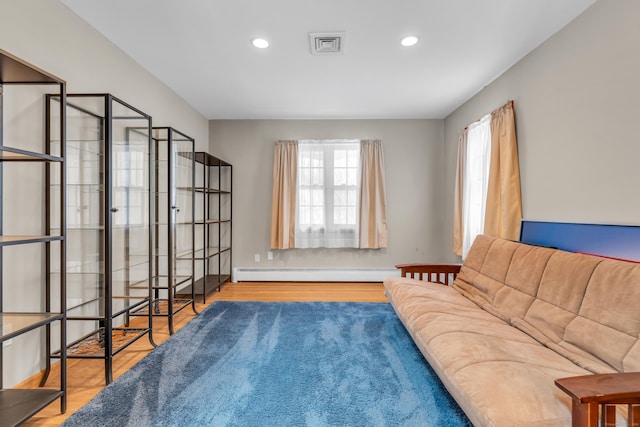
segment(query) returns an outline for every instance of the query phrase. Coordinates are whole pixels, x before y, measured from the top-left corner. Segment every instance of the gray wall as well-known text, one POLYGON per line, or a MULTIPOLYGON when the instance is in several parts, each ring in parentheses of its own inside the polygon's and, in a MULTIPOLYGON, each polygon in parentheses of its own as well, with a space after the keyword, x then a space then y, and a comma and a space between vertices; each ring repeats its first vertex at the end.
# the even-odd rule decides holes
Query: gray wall
POLYGON ((446 226, 444 240, 451 249, 452 212, 457 142, 460 131, 468 124, 510 99, 514 99, 522 183, 524 219, 595 223, 640 224, 640 138, 637 130, 640 116, 640 2, 633 0, 600 0, 567 26, 527 56, 445 119, 445 150, 446 162, 444 200, 446 226))
POLYGON ((153 126, 172 126, 194 138, 199 148, 204 150, 208 145, 208 127, 207 120, 156 78, 149 73, 60 2, 56 0, 2 0, 0 19, 0 48, 9 52, 65 80, 68 93, 111 93, 153 117, 153 126))
MULTIPOLYGON (((52 0, 2 0, 0 16, 0 48, 9 52, 67 81, 68 93, 89 92, 93 93, 106 92, 111 93, 152 116, 155 126, 172 126, 195 138, 200 149, 208 148, 208 120, 73 13, 60 2, 52 0)), ((5 251, 4 283, 6 287, 3 304, 5 309, 39 310, 42 281, 38 269, 26 269, 26 260, 39 258, 37 245, 21 245, 5 251), (20 283, 20 288, 11 287, 11 283, 20 283)), ((43 333, 39 330, 14 339, 4 352, 4 386, 8 388, 43 369, 43 333)), ((22 209, 18 219, 27 225, 41 223, 40 215, 43 199, 36 193, 26 195, 13 193, 10 182, 34 181, 33 167, 26 165, 6 180, 2 203, 5 207, 16 206, 18 198, 22 207, 31 202, 31 209, 22 209)), ((7 132, 16 133, 33 130, 33 122, 21 122, 10 118, 12 105, 5 104, 5 122, 7 132)), ((42 95, 30 105, 37 113, 42 114, 42 95)), ((6 211, 5 219, 10 222, 11 216, 6 211)))
POLYGON ((214 120, 210 122, 211 153, 234 165, 233 223, 234 267, 319 267, 390 268, 397 263, 441 259, 443 251, 440 242, 443 221, 441 205, 443 186, 443 120, 214 120), (388 205, 389 248, 380 250, 330 249, 304 249, 275 251, 273 261, 265 260, 270 241, 270 222, 274 143, 279 139, 305 139, 358 138, 382 139, 384 148, 388 205), (253 257, 257 253, 261 253, 261 262, 256 264, 253 257))

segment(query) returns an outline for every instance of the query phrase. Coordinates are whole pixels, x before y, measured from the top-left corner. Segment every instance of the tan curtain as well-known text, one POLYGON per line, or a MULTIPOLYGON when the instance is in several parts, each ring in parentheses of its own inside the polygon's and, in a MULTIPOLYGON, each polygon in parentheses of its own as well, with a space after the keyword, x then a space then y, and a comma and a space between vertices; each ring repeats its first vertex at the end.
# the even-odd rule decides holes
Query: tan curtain
POLYGON ((272 249, 286 249, 295 247, 295 217, 296 195, 297 167, 297 141, 278 141, 275 146, 274 155, 271 224, 271 241, 270 245, 272 249))
POLYGON ((463 199, 464 179, 465 163, 467 148, 467 139, 468 129, 465 128, 459 138, 457 164, 455 185, 454 204, 453 234, 452 245, 453 251, 457 256, 462 256, 463 238, 463 199))
POLYGON ((513 101, 509 101, 506 105, 493 111, 491 115, 491 156, 486 207, 484 233, 493 236, 509 239, 518 239, 522 213, 521 190, 513 101))
POLYGON ((387 242, 386 194, 385 190, 384 159, 381 140, 362 140, 360 149, 361 171, 359 211, 359 248, 387 248, 387 242))

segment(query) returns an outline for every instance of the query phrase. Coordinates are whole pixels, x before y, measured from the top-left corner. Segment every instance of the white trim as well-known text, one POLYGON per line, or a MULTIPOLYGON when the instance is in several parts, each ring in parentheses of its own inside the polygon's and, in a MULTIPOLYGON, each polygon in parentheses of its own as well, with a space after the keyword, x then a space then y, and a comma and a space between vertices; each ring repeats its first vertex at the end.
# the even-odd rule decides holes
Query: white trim
POLYGON ((247 281, 281 281, 285 282, 289 281, 310 282, 382 282, 387 278, 400 276, 400 271, 394 268, 384 269, 338 269, 298 268, 241 268, 233 268, 232 282, 247 281))

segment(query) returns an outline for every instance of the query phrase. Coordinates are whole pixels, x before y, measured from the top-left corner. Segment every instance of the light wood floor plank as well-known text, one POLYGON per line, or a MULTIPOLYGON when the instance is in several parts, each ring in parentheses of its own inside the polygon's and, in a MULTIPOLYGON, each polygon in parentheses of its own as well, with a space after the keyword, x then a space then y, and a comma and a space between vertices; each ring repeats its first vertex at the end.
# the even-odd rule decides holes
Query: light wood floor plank
MULTIPOLYGON (((218 300, 231 301, 247 301, 294 302, 298 301, 331 302, 387 302, 381 283, 305 283, 283 282, 242 282, 223 286, 221 292, 210 295, 206 304, 198 303, 198 310, 202 311, 214 301, 218 300)), ((58 426, 75 411, 86 404, 100 391, 104 388, 104 360, 73 359, 68 361, 67 378, 68 387, 67 414, 59 414, 60 406, 58 400, 37 414, 23 425, 32 426, 58 426)), ((145 336, 114 358, 113 375, 116 379, 133 366, 153 349, 149 341, 145 336)), ((154 322, 154 339, 159 345, 169 337, 166 319, 156 318, 154 322)), ((175 330, 180 329, 195 316, 190 308, 186 308, 174 317, 175 330)), ((26 388, 37 387, 41 375, 37 375, 20 384, 18 387, 26 388)), ((59 376, 54 367, 48 383, 57 385, 59 376)))

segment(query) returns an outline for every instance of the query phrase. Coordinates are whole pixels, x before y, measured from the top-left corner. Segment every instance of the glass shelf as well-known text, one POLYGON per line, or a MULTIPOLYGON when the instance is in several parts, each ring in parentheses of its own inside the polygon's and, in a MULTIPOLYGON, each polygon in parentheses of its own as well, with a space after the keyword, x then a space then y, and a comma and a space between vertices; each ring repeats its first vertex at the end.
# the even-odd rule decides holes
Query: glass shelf
POLYGON ((174 287, 179 286, 191 280, 193 276, 187 275, 175 275, 173 284, 169 283, 169 277, 166 275, 160 275, 152 278, 152 289, 166 289, 169 287, 174 287))
POLYGON ((222 190, 213 188, 198 187, 194 187, 194 191, 200 193, 221 194, 231 194, 231 191, 222 190))
POLYGON ((48 235, 41 236, 27 235, 17 235, 9 236, 3 235, 5 236, 0 236, 0 246, 5 246, 19 244, 39 243, 46 242, 56 241, 60 241, 64 239, 62 236, 58 235, 54 236, 48 235))
POLYGON ((199 225, 205 225, 223 223, 228 223, 232 221, 230 220, 223 220, 213 219, 209 219, 207 220, 195 220, 194 224, 199 225))
POLYGON ((0 314, 0 341, 4 341, 15 337, 29 331, 45 325, 63 318, 63 313, 24 313, 4 312, 0 314))
MULTIPOLYGON (((105 141, 97 139, 87 138, 89 139, 67 139, 67 156, 69 157, 74 155, 78 156, 80 154, 93 157, 96 160, 100 160, 104 155, 99 149, 101 145, 105 141)), ((86 161, 86 157, 84 160, 86 161)))
MULTIPOLYGON (((191 259, 192 250, 188 250, 186 251, 182 251, 178 253, 175 253, 176 260, 177 259, 191 259)), ((154 253, 154 257, 158 258, 159 257, 165 257, 169 256, 168 250, 165 248, 161 248, 163 249, 156 249, 156 252, 154 253)))
POLYGON ((31 416, 47 406, 58 398, 64 396, 64 390, 44 389, 40 389, 0 389, 0 414, 2 414, 2 425, 12 426, 20 424, 29 419, 31 416))
MULTIPOLYGON (((223 248, 215 247, 209 247, 205 249, 199 249, 195 251, 195 254, 193 259, 198 260, 204 260, 209 258, 231 250, 231 247, 221 247, 223 248)), ((191 254, 186 254, 186 255, 177 259, 183 260, 191 260, 191 254)))
POLYGON ((4 146, 0 146, 0 161, 4 161, 41 162, 63 162, 63 159, 60 157, 15 148, 4 146))
MULTIPOLYGON (((69 307, 67 311, 67 320, 103 320, 105 317, 105 298, 101 296, 89 297, 80 302, 76 300, 74 305, 69 307)), ((112 317, 114 318, 143 304, 147 303, 149 299, 149 295, 140 296, 130 295, 128 296, 112 296, 112 317)))

